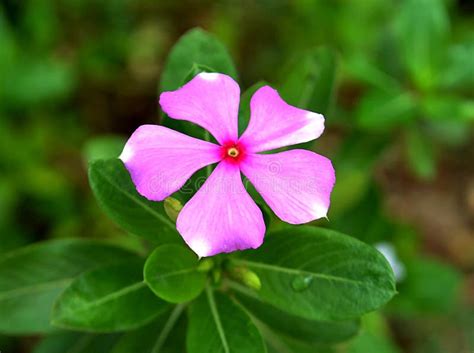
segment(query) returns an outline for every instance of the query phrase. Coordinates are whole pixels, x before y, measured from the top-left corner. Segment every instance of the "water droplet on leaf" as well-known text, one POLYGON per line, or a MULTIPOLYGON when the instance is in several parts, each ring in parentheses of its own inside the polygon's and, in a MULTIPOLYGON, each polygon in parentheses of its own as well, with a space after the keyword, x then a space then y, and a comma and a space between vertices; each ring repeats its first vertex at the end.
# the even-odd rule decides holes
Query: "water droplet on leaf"
POLYGON ((292 282, 291 285, 294 290, 300 292, 305 290, 308 289, 311 284, 313 280, 313 276, 309 275, 304 275, 296 277, 292 282))

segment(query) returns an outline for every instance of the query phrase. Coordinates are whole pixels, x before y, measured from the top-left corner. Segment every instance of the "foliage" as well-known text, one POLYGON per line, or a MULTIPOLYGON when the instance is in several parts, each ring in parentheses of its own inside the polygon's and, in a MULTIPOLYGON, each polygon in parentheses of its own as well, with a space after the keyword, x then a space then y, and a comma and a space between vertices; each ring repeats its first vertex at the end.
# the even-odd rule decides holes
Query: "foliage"
MULTIPOLYGON (((230 1, 206 4, 122 0, 110 2, 29 0, 19 4, 8 0, 0 5, 0 324, 0 350, 12 351, 25 341, 11 336, 43 335, 34 353, 77 352, 97 353, 252 352, 300 353, 349 352, 452 352, 472 349, 471 310, 461 299, 464 278, 459 268, 438 257, 421 255, 421 234, 386 211, 388 192, 380 187, 380 171, 403 170, 404 178, 426 186, 446 176, 446 159, 468 160, 474 116, 474 32, 471 12, 464 14, 454 1, 432 0, 315 2, 309 1, 256 2, 240 8, 230 1), (175 89, 202 71, 227 73, 241 82, 242 91, 238 131, 243 132, 250 117, 249 103, 253 92, 265 83, 274 86, 290 104, 325 114, 328 137, 303 146, 329 156, 334 161, 337 177, 329 219, 300 227, 285 227, 255 195, 269 231, 262 248, 200 260, 188 249, 175 229, 175 219, 182 206, 208 171, 197 172, 185 187, 163 203, 151 202, 138 195, 122 162, 117 159, 127 136, 141 123, 157 122, 156 92, 175 89), (397 281, 387 261, 372 245, 384 241, 393 243, 407 276, 397 281), (210 30, 195 28, 176 38, 196 23, 210 30)), ((210 139, 201 128, 162 116, 160 123, 194 136, 210 139)))

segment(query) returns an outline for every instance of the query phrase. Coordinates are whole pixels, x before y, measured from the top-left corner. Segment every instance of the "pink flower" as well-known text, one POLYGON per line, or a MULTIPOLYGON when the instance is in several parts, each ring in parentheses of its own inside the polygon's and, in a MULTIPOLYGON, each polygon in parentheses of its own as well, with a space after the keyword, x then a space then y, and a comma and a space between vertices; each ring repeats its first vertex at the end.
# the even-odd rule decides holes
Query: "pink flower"
POLYGON ((188 245, 201 257, 214 255, 220 253, 259 247, 263 242, 265 227, 262 212, 247 192, 242 182, 241 173, 245 175, 279 218, 287 223, 296 224, 306 223, 326 216, 330 202, 330 194, 335 182, 335 172, 329 159, 307 150, 296 149, 272 154, 261 153, 283 147, 306 142, 318 138, 324 130, 324 119, 322 115, 293 107, 284 102, 275 90, 268 86, 261 87, 251 98, 251 116, 249 124, 242 136, 238 137, 238 114, 240 91, 238 84, 227 75, 216 73, 201 73, 178 90, 160 94, 160 106, 171 118, 189 121, 202 127, 211 133, 219 144, 203 141, 161 126, 153 125, 141 125, 129 139, 120 157, 130 173, 138 192, 149 200, 160 201, 180 189, 195 172, 206 166, 219 163, 204 184, 182 209, 177 220, 177 229, 188 245))

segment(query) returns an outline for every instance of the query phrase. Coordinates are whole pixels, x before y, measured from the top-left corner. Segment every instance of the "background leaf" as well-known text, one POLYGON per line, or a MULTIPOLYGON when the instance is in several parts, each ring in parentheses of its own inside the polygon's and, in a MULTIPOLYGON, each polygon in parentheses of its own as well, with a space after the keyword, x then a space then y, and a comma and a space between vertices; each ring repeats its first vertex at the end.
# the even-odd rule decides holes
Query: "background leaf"
POLYGON ((155 249, 146 262, 144 269, 144 273, 145 281, 154 293, 161 298, 172 303, 179 303, 189 301, 195 298, 201 293, 205 286, 206 278, 206 273, 197 271, 199 262, 197 257, 190 249, 177 245, 171 244, 161 246, 155 249))
POLYGON ((87 162, 91 162, 95 160, 102 159, 118 158, 121 153, 126 142, 125 138, 121 136, 109 135, 95 138, 90 140, 85 144, 84 149, 84 158, 87 162))
POLYGON ((334 52, 327 48, 319 48, 313 50, 297 60, 288 72, 284 79, 279 91, 281 95, 287 102, 300 108, 317 112, 326 115, 330 110, 331 106, 334 101, 334 94, 336 87, 338 61, 334 52))
POLYGON ((236 79, 237 74, 231 58, 226 49, 215 37, 199 28, 195 28, 184 34, 172 49, 168 57, 161 77, 160 86, 160 91, 169 91, 178 89, 194 64, 204 65, 217 71, 218 72, 226 74, 236 79))
POLYGON ((201 295, 189 308, 189 323, 186 342, 188 353, 238 353, 242 352, 251 353, 265 353, 266 349, 259 332, 249 317, 240 307, 225 296, 208 288, 205 294, 201 295))
POLYGON ((412 315, 419 313, 426 315, 429 314, 436 314, 441 315, 449 313, 454 307, 461 288, 461 273, 450 265, 434 259, 422 257, 405 262, 406 272, 406 278, 400 285, 400 295, 396 297, 390 306, 391 310, 395 310, 402 315, 412 315), (441 287, 443 291, 437 289, 441 287))
POLYGON ((130 261, 137 256, 123 249, 96 241, 73 239, 66 239, 41 243, 26 247, 10 253, 0 259, 0 313, 0 332, 11 334, 25 334, 42 333, 52 331, 49 321, 51 308, 56 298, 71 282, 77 275, 101 265, 115 263, 121 261, 130 261))
POLYGON ((444 1, 442 0, 403 0, 395 22, 395 26, 400 54, 400 58, 404 61, 410 75, 419 88, 424 89, 432 87, 437 79, 437 70, 442 61, 442 56, 446 48, 446 43, 449 33, 449 21, 444 1))
POLYGON ((108 160, 98 160, 91 163, 89 169, 89 181, 92 189, 100 205, 109 216, 118 224, 131 233, 147 238, 155 243, 178 242, 182 241, 177 232, 174 223, 169 219, 164 210, 162 203, 154 202, 150 201, 138 194, 129 174, 122 162, 118 159, 110 159, 108 160))
POLYGON ((348 349, 348 353, 400 353, 400 350, 391 342, 387 338, 380 336, 375 335, 369 332, 362 332, 351 344, 348 349))
POLYGON ((440 84, 444 87, 451 88, 461 88, 464 86, 467 88, 474 88, 474 66, 472 63, 472 59, 474 56, 474 38, 450 47, 447 54, 448 57, 446 66, 440 75, 442 75, 440 84))
POLYGON ((108 332, 128 330, 136 328, 148 323, 167 308, 166 303, 156 298, 143 281, 142 269, 143 261, 137 261, 101 267, 81 275, 72 282, 61 295, 56 302, 52 314, 52 323, 56 326, 69 329, 97 332, 108 332))
POLYGON ((413 97, 408 93, 397 91, 390 92, 376 91, 372 91, 364 95, 359 103, 356 112, 356 117, 358 125, 365 129, 373 131, 386 131, 396 127, 403 126, 414 120, 416 111, 416 103, 413 97))
POLYGON ((289 313, 309 319, 325 321, 351 319, 376 309, 388 302, 395 293, 395 279, 390 266, 383 256, 375 249, 355 239, 337 232, 321 228, 304 226, 296 228, 290 228, 270 234, 261 248, 254 251, 245 251, 243 259, 231 259, 232 263, 248 267, 260 277, 261 288, 256 294, 260 299, 289 313))
POLYGON ((415 175, 422 179, 429 180, 433 179, 436 174, 436 155, 431 141, 425 137, 419 129, 414 128, 407 132, 406 141, 406 148, 408 163, 415 175))

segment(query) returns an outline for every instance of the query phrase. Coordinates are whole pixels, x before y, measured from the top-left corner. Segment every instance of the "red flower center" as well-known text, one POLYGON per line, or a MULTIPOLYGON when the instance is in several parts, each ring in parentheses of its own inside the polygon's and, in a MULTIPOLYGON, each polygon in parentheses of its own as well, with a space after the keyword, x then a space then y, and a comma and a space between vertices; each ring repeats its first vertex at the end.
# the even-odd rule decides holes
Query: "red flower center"
POLYGON ((222 158, 228 162, 237 163, 241 161, 245 154, 243 145, 236 142, 227 142, 222 145, 222 158))

